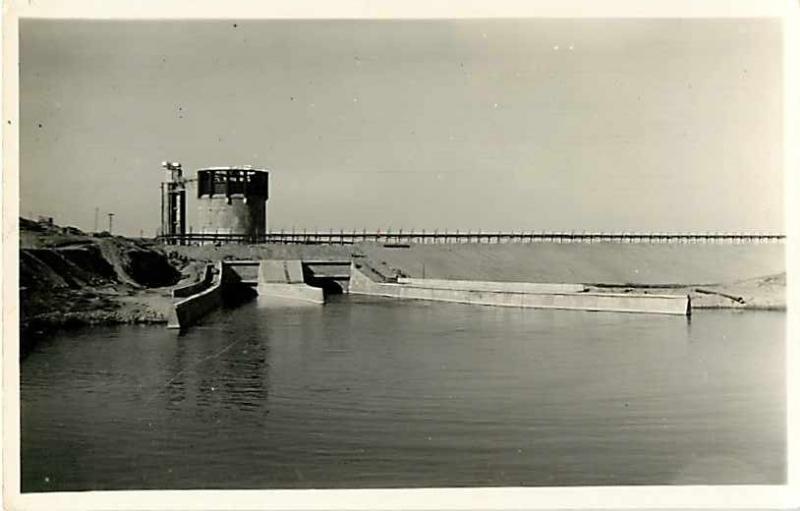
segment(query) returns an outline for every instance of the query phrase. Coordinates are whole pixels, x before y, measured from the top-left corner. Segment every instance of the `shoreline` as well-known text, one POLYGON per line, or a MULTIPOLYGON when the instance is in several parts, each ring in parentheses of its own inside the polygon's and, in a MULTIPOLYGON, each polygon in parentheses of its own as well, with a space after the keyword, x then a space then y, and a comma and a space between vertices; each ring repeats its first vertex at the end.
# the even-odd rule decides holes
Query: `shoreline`
POLYGON ((218 260, 249 259, 363 259, 387 274, 420 278, 522 282, 583 283, 595 292, 671 294, 690 295, 694 309, 786 310, 786 281, 783 245, 663 244, 644 245, 612 243, 572 244, 548 243, 486 245, 482 244, 432 245, 420 243, 401 248, 368 242, 351 245, 287 245, 279 244, 204 246, 176 246, 106 234, 87 234, 73 228, 45 225, 20 218, 20 338, 41 331, 82 326, 166 323, 172 303, 171 288, 197 280, 206 263, 218 260))
MULTIPOLYGON (((129 290, 125 295, 107 294, 98 300, 98 307, 67 311, 41 312, 27 315, 25 322, 20 324, 20 337, 65 329, 96 326, 125 325, 163 325, 167 323, 172 300, 170 293, 172 287, 160 289, 147 289, 129 290)), ((770 285, 767 291, 761 290, 760 294, 752 292, 752 287, 710 286, 684 286, 678 287, 611 285, 587 285, 592 292, 607 293, 629 293, 690 295, 692 302, 692 308, 696 310, 775 311, 786 311, 784 276, 778 276, 779 283, 770 285), (733 293, 746 296, 744 304, 725 296, 733 293)), ((80 298, 83 293, 79 291, 74 293, 73 298, 80 298)), ((189 278, 180 282, 191 282, 189 278)))

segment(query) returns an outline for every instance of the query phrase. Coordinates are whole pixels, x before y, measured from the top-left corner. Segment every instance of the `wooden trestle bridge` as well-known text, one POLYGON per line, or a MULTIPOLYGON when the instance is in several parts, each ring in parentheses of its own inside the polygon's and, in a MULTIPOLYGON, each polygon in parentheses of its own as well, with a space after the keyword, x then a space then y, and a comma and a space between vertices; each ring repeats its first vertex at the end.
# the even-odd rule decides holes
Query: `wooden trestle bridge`
POLYGON ((220 233, 192 233, 157 237, 163 243, 175 245, 220 244, 261 244, 266 243, 285 244, 332 245, 350 245, 361 242, 375 242, 387 245, 436 244, 461 244, 472 243, 489 244, 550 242, 559 243, 592 243, 605 242, 628 243, 713 243, 724 244, 781 243, 785 241, 785 234, 769 233, 696 232, 688 233, 620 232, 612 233, 590 232, 543 232, 527 231, 521 232, 407 231, 346 231, 342 230, 314 231, 281 230, 256 236, 220 233))

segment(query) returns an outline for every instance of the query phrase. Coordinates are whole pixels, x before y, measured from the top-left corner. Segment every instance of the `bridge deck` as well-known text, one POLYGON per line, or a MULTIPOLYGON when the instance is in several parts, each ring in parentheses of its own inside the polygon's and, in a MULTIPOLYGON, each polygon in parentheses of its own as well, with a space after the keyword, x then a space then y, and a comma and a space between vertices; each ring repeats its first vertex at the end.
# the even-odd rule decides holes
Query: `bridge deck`
POLYGON ((606 242, 631 243, 777 243, 785 241, 785 234, 777 233, 732 233, 720 232, 698 233, 618 233, 556 232, 459 232, 436 231, 388 232, 345 231, 333 232, 298 232, 280 231, 257 236, 222 234, 192 234, 161 236, 157 239, 169 244, 236 243, 314 244, 350 245, 360 242, 374 242, 398 245, 411 244, 439 244, 477 243, 486 244, 548 242, 563 243, 583 243, 606 242))

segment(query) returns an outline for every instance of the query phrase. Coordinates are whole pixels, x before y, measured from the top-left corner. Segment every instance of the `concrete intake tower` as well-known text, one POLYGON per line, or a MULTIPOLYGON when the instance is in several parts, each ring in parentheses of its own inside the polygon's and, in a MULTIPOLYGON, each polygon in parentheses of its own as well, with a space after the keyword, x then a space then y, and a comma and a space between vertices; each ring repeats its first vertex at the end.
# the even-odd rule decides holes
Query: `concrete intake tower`
POLYGON ((266 233, 266 204, 268 197, 268 171, 243 165, 242 167, 213 167, 197 170, 197 232, 201 234, 218 234, 237 235, 254 240, 266 233))

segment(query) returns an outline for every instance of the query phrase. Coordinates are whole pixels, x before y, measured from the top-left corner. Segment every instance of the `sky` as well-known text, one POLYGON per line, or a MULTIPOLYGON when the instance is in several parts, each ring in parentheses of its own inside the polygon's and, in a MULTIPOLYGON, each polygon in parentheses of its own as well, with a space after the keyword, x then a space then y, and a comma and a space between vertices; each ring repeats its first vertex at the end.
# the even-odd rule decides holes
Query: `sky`
MULTIPOLYGON (((162 160, 179 161, 189 173, 206 166, 249 164, 270 169, 269 229, 359 229, 633 231, 783 231, 781 30, 777 19, 630 19, 111 21, 26 19, 20 23, 20 211, 23 216, 52 215, 56 223, 93 230, 96 208, 103 228, 107 226, 106 213, 113 212, 115 233, 153 235, 158 230, 162 160)), ((189 198, 190 224, 196 202, 189 198)))

